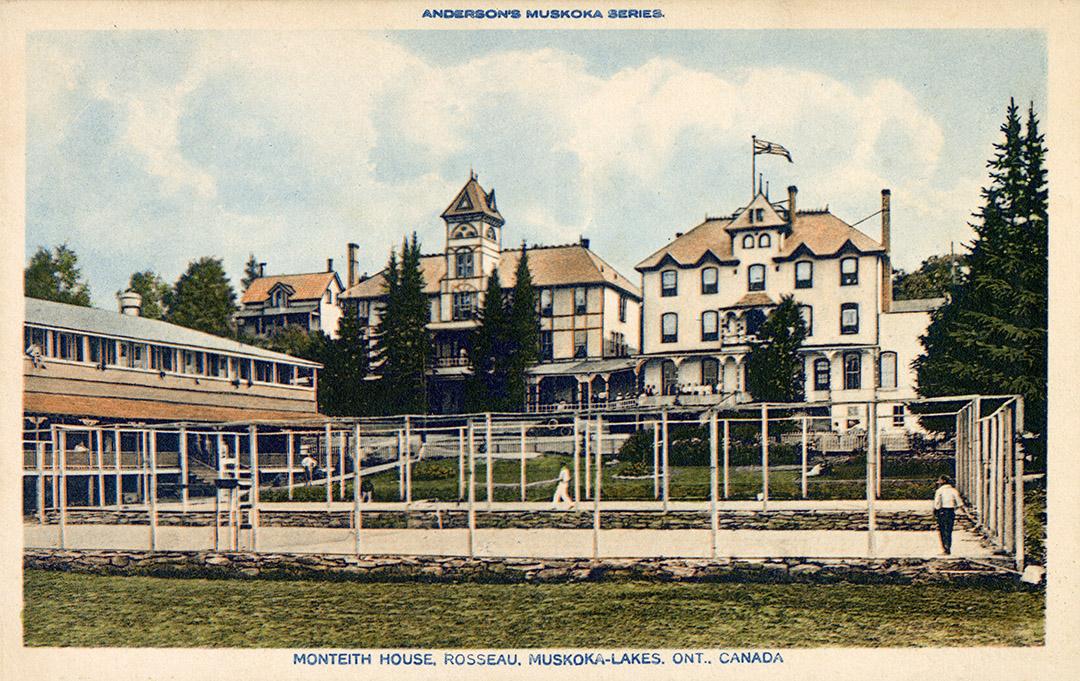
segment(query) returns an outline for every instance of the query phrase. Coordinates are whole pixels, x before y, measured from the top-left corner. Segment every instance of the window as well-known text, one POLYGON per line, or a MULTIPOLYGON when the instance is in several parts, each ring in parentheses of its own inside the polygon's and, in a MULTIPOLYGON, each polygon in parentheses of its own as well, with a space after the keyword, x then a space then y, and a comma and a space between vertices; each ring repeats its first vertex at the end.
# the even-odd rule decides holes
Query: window
POLYGON ((858 284, 858 259, 851 257, 847 258, 843 258, 840 263, 840 284, 843 286, 858 284))
POLYGON ((83 351, 82 336, 78 336, 70 333, 57 333, 56 338, 57 347, 56 350, 56 356, 62 359, 74 361, 83 361, 83 351))
POLYGON ((886 389, 897 388, 897 353, 889 351, 887 352, 882 352, 879 359, 879 387, 886 389))
POLYGON ((252 376, 251 367, 251 360, 245 359, 238 360, 238 372, 239 378, 246 381, 250 381, 252 376))
POLYGON ((814 390, 821 391, 825 391, 830 389, 830 378, 831 372, 830 361, 826 358, 821 358, 814 361, 814 390))
POLYGON ((542 289, 540 293, 540 310, 541 316, 550 317, 553 313, 553 291, 550 289, 542 289))
POLYGON ((756 222, 761 223, 764 219, 764 209, 762 208, 755 209, 756 215, 756 222))
POLYGON ((805 305, 800 305, 799 310, 806 327, 806 335, 809 336, 813 335, 813 310, 811 306, 805 305))
POLYGON ((841 305, 840 333, 845 335, 850 334, 857 334, 859 331, 859 325, 858 304, 852 303, 846 303, 841 305))
POLYGON ((540 354, 540 359, 543 361, 551 361, 553 358, 553 332, 549 331, 541 331, 539 336, 540 354))
POLYGON ((456 265, 455 270, 457 278, 469 278, 474 276, 474 260, 472 250, 468 249, 460 249, 456 251, 455 258, 456 265))
POLYGON ((119 353, 120 361, 118 365, 129 368, 139 368, 144 369, 148 366, 146 346, 136 343, 121 342, 119 345, 119 353))
POLYGON ((677 369, 673 361, 669 360, 665 360, 662 364, 661 376, 662 386, 662 394, 666 396, 675 394, 677 387, 677 379, 678 381, 677 369))
POLYGON ((702 341, 716 341, 718 338, 718 313, 715 311, 705 311, 702 316, 702 341))
POLYGON ((628 299, 626 295, 620 294, 619 303, 619 320, 621 323, 625 323, 627 319, 627 313, 628 299))
POLYGON ((151 346, 151 368, 160 371, 173 371, 175 366, 175 350, 171 348, 158 346, 151 346))
POLYGON ((897 428, 903 428, 905 425, 905 416, 906 410, 904 405, 894 405, 892 408, 892 425, 897 428))
POLYGON ((742 244, 743 249, 750 249, 754 248, 754 236, 748 234, 743 237, 742 244))
POLYGON ((468 238, 475 237, 477 233, 470 223, 464 223, 457 228, 453 234, 453 238, 468 238))
POLYGON ((666 313, 662 315, 662 343, 669 343, 677 342, 677 328, 678 326, 676 313, 666 313))
POLYGON ((844 353, 843 359, 844 375, 844 390, 856 390, 861 388, 861 355, 856 352, 844 353))
POLYGON ((288 304, 288 297, 287 293, 283 287, 277 287, 274 291, 271 297, 271 307, 286 307, 288 304))
POLYGON ((486 233, 487 239, 492 240, 496 240, 496 233, 493 227, 488 226, 486 233))
POLYGON ((719 363, 716 359, 710 358, 702 359, 701 370, 701 384, 707 386, 716 386, 719 382, 719 363))
POLYGON ((582 359, 588 357, 587 331, 581 330, 574 331, 574 359, 582 359))
POLYGON ((584 287, 579 287, 574 289, 574 294, 575 314, 585 314, 587 311, 587 289, 584 287))
POLYGON ((769 234, 761 234, 758 239, 758 244, 757 244, 759 248, 765 248, 771 246, 771 238, 769 234))
MULTIPOLYGON (((28 347, 32 345, 37 347, 41 351, 42 355, 46 354, 47 339, 47 335, 44 329, 29 326, 27 342, 28 347)), ((98 340, 91 337, 91 348, 93 348, 93 341, 98 340)), ((91 361, 96 361, 92 356, 91 361)))
POLYGON ((475 314, 475 292, 471 291, 454 292, 452 302, 453 307, 452 314, 454 320, 466 320, 473 319, 475 314))
POLYGON ((748 267, 748 291, 765 291, 765 266, 760 264, 755 264, 748 267))
POLYGON ((295 372, 294 366, 286 364, 276 364, 277 373, 276 380, 277 383, 285 385, 293 385, 295 372))
POLYGON ((849 406, 847 409, 847 415, 846 428, 851 429, 859 427, 861 418, 860 409, 858 406, 849 406))
POLYGON ((274 373, 273 368, 273 363, 265 361, 256 360, 254 363, 254 380, 258 382, 269 383, 273 382, 274 373))
POLYGON ((677 295, 677 291, 678 273, 674 270, 666 270, 661 273, 661 293, 662 297, 669 297, 677 295))
POLYGON ((710 267, 702 270, 701 279, 701 294, 715 294, 718 290, 718 268, 710 267))
POLYGON ((813 283, 813 263, 808 261, 801 261, 796 263, 795 268, 795 288, 800 289, 807 288, 811 288, 813 283))
POLYGON ((206 358, 207 375, 213 377, 224 377, 227 372, 227 366, 225 360, 225 358, 215 354, 207 353, 206 358))

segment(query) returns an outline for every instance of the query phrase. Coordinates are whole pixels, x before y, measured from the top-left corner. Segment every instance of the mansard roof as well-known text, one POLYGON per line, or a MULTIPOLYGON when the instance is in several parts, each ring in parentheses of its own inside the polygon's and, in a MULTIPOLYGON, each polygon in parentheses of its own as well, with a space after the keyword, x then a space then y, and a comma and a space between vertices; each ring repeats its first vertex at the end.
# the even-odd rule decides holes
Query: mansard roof
MULTIPOLYGON (((843 252, 872 253, 884 252, 883 247, 876 241, 827 211, 812 211, 797 211, 795 223, 784 239, 784 246, 774 259, 778 262, 805 255, 811 257, 832 257, 843 252)), ((706 256, 712 256, 723 264, 736 264, 739 260, 733 255, 731 232, 754 227, 779 227, 767 223, 750 225, 745 210, 733 218, 710 218, 674 240, 639 263, 635 268, 640 271, 654 270, 668 263, 683 267, 697 266, 706 256)))
POLYGON ((470 219, 484 216, 495 219, 501 224, 505 221, 497 209, 494 189, 486 193, 477 180, 476 175, 471 175, 469 180, 455 197, 440 217, 447 219, 470 219))

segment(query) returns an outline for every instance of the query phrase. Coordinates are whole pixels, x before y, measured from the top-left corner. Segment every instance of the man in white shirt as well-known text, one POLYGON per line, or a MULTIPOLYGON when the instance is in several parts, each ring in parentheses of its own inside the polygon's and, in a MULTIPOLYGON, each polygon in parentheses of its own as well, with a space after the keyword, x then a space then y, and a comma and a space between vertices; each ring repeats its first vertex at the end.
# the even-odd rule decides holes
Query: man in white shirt
POLYGON ((569 495, 569 486, 571 479, 571 475, 567 466, 563 465, 560 471, 556 489, 552 501, 553 505, 557 507, 561 504, 571 504, 572 500, 569 495))
POLYGON ((941 543, 945 554, 951 554, 952 535, 956 511, 965 507, 962 497, 952 484, 950 479, 946 476, 942 476, 937 479, 938 486, 934 498, 934 513, 937 521, 941 543))

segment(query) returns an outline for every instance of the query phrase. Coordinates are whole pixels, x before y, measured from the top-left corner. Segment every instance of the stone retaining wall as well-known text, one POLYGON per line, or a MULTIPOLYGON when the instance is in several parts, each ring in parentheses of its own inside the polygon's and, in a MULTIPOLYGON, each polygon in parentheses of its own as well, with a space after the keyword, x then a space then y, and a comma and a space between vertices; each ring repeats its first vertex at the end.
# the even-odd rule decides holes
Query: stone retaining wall
MULTIPOLYGON (((720 529, 771 530, 867 530, 867 513, 861 512, 800 510, 752 511, 725 511, 718 512, 720 529)), ((593 525, 592 511, 584 506, 581 511, 476 511, 477 528, 520 528, 588 529, 593 525)), ((710 517, 706 511, 604 511, 600 522, 605 529, 710 529, 710 517)), ((467 527, 467 511, 454 509, 437 513, 429 510, 399 511, 375 510, 362 512, 363 524, 366 528, 423 529, 467 527)), ((351 528, 352 511, 317 511, 261 510, 260 525, 268 527, 314 527, 351 528)), ((90 510, 68 509, 67 522, 74 524, 145 525, 149 523, 148 512, 141 510, 90 510)), ((881 530, 936 531, 935 519, 929 512, 878 512, 876 528, 881 530)), ((210 526, 213 522, 213 513, 205 511, 159 511, 158 523, 163 526, 210 526)), ((50 511, 45 515, 50 525, 58 522, 59 512, 50 511)), ((958 518, 961 528, 967 519, 958 518)), ((36 522, 36 518, 27 518, 27 522, 36 522)))
MULTIPOLYGON (((338 579, 385 582, 402 581, 480 582, 588 582, 606 580, 641 580, 679 582, 740 581, 750 582, 965 583, 1016 585, 1015 575, 989 565, 989 560, 976 563, 962 559, 822 559, 812 558, 758 559, 606 559, 599 561, 579 559, 476 558, 419 556, 406 557, 235 553, 27 549, 24 553, 24 568, 102 574, 134 574, 177 577, 277 578, 338 579)), ((1011 562, 998 560, 998 565, 1009 569, 1011 562)))

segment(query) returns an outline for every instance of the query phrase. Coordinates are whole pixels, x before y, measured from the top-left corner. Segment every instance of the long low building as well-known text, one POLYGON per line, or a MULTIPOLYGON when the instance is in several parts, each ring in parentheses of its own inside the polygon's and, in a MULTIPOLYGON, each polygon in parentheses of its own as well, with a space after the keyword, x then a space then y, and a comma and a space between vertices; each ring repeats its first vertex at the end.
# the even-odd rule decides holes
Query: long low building
POLYGON ((195 421, 206 422, 260 419, 293 419, 317 414, 316 389, 320 364, 161 321, 138 317, 138 301, 129 300, 124 313, 26 298, 24 337, 24 415, 46 423, 94 419, 104 422, 137 421, 195 421))

